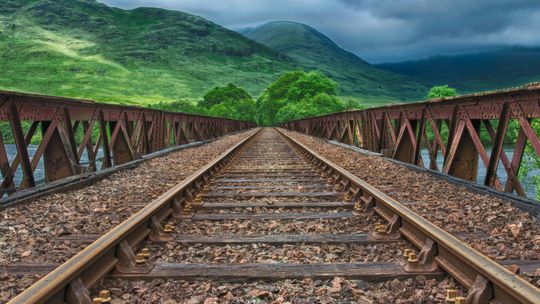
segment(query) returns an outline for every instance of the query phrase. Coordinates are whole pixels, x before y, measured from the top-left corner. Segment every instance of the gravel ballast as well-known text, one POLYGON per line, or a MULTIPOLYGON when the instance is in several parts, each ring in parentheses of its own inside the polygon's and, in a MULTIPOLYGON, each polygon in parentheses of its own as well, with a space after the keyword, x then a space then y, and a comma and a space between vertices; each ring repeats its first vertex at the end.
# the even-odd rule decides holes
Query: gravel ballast
MULTIPOLYGON (((467 238, 465 241, 478 251, 496 260, 510 259, 533 260, 540 260, 540 223, 535 217, 495 195, 474 192, 462 185, 458 185, 428 173, 416 171, 378 156, 368 155, 329 143, 321 139, 290 131, 283 131, 335 163, 354 174, 424 217, 436 225, 455 235, 464 232, 481 232, 486 234, 487 238, 475 239, 467 238)), ((536 273, 533 283, 540 286, 540 273, 536 273)))
POLYGON ((71 234, 103 234, 158 197, 235 144, 252 134, 255 130, 245 132, 225 136, 207 144, 182 150, 144 162, 135 168, 118 172, 92 185, 76 190, 50 195, 30 202, 0 210, 0 276, 2 283, 0 290, 0 302, 4 302, 11 298, 37 279, 37 276, 26 276, 19 281, 1 268, 8 264, 33 263, 62 263, 85 247, 78 242, 61 242, 54 240, 58 237, 71 234))
POLYGON ((202 303, 206 304, 227 303, 293 303, 297 304, 326 303, 357 303, 361 304, 392 303, 400 304, 411 303, 445 303, 446 289, 457 287, 451 278, 439 282, 435 280, 419 276, 418 277, 401 281, 396 280, 380 283, 370 283, 360 280, 350 280, 338 277, 328 280, 316 280, 308 278, 301 280, 282 280, 275 282, 258 281, 245 283, 231 283, 211 281, 188 282, 167 280, 137 281, 107 280, 93 291, 96 295, 101 289, 107 289, 111 291, 114 304, 143 303, 176 304, 180 303, 195 304, 202 303))

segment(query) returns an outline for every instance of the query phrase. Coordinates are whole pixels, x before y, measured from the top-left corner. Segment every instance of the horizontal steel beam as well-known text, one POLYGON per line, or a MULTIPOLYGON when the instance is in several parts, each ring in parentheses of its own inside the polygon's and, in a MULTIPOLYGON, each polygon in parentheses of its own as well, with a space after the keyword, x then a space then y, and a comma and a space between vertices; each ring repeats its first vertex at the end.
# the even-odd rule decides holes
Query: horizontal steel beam
POLYGON ((33 187, 40 182, 35 173, 38 167, 43 166, 45 183, 130 162, 156 151, 193 142, 203 141, 254 127, 254 123, 250 122, 180 113, 162 111, 147 108, 98 103, 92 101, 0 91, 0 123, 5 123, 4 127, 0 128, 0 169, 2 176, 2 183, 0 189, 4 195, 9 195, 23 189, 33 187), (16 155, 8 155, 12 151, 5 146, 11 143, 11 138, 16 148, 16 155), (38 144, 32 154, 30 144, 38 144))
POLYGON ((424 102, 394 105, 325 115, 297 120, 284 123, 282 127, 291 130, 360 147, 405 162, 439 171, 467 180, 476 181, 480 162, 487 168, 486 179, 480 182, 499 191, 527 196, 519 180, 519 174, 526 146, 530 145, 536 156, 540 157, 540 138, 530 122, 534 119, 540 119, 540 85, 536 84, 518 89, 482 94, 469 95, 447 99, 432 100, 424 102), (503 147, 508 141, 508 131, 512 125, 518 127, 518 134, 513 146, 513 155, 509 156, 503 147), (502 162, 507 178, 504 185, 497 173, 497 169, 502 162), (429 162, 425 161, 421 156, 423 148, 429 152, 429 162), (438 161, 443 160, 443 167, 438 165, 438 161))

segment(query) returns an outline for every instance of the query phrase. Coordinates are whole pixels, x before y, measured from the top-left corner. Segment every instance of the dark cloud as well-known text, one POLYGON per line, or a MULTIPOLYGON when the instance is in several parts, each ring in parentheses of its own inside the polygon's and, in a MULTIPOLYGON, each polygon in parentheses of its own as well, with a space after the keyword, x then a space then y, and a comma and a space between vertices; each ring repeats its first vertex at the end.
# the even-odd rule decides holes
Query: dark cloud
POLYGON ((345 48, 372 62, 405 60, 441 54, 459 53, 483 50, 495 47, 514 45, 535 46, 540 45, 540 0, 362 0, 221 0, 100 0, 107 4, 125 8, 149 6, 180 10, 199 15, 232 29, 237 29, 274 20, 290 20, 306 23, 320 30, 345 48))

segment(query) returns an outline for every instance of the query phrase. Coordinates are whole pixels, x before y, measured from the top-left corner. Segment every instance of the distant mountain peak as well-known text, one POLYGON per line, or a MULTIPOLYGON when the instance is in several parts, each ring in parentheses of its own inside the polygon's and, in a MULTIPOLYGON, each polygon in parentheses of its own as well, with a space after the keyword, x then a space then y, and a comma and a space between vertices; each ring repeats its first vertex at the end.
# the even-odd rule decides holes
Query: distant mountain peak
POLYGON ((0 88, 27 92, 94 99, 102 101, 116 101, 142 103, 200 97, 212 87, 232 82, 244 87, 253 95, 260 94, 268 84, 284 72, 296 69, 297 65, 276 51, 201 17, 178 11, 155 8, 139 8, 128 10, 108 6, 93 0, 0 0, 0 60, 4 66, 0 88))
POLYGON ((340 48, 337 44, 328 37, 313 27, 303 23, 293 21, 281 20, 276 21, 270 21, 259 26, 247 28, 239 31, 242 34, 258 42, 278 50, 290 48, 296 45, 317 44, 329 47, 333 47, 340 48), (281 42, 282 36, 286 36, 290 44, 286 45, 281 42))
POLYGON ((413 100, 423 98, 428 88, 409 77, 381 70, 371 65, 356 55, 340 47, 330 38, 311 26, 298 22, 281 20, 268 22, 259 26, 247 28, 239 31, 245 36, 284 54, 300 63, 302 67, 309 70, 314 69, 322 71, 338 82, 343 95, 359 96, 366 95, 377 96, 384 95, 388 98, 395 98, 401 100, 413 100))

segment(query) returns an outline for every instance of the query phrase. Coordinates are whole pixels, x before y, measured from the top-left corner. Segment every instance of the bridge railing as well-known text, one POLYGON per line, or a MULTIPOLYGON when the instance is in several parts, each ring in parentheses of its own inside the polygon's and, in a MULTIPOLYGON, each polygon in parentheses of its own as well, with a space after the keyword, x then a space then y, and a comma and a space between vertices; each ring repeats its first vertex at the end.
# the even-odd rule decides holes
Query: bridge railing
POLYGON ((90 101, 34 95, 0 91, 0 169, 2 176, 1 190, 3 195, 15 193, 20 190, 32 187, 39 183, 38 176, 47 182, 91 171, 95 171, 136 160, 147 154, 169 147, 215 138, 229 133, 254 127, 253 123, 217 118, 161 111, 144 108, 106 104, 90 101), (36 175, 36 170, 44 171, 36 175))
POLYGON ((540 117, 540 88, 537 84, 521 88, 484 94, 469 95, 455 98, 416 103, 394 105, 326 115, 287 122, 282 127, 307 134, 341 142, 384 154, 397 160, 440 171, 459 178, 471 181, 477 181, 480 160, 485 167, 485 178, 479 182, 501 191, 527 196, 519 177, 526 148, 533 152, 532 156, 540 157, 540 138, 531 123, 540 117), (501 162, 507 180, 503 183, 497 173, 501 162), (429 164, 426 164, 421 154, 426 148, 429 155, 429 164))

